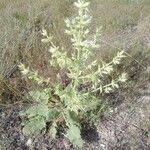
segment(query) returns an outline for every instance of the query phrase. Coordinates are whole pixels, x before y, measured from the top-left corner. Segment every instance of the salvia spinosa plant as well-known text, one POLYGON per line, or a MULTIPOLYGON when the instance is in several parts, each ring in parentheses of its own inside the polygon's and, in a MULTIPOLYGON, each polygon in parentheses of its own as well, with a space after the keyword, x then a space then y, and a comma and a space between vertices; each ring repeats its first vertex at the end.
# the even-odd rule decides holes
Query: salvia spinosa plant
POLYGON ((92 17, 90 16, 88 7, 90 3, 84 0, 79 0, 73 4, 78 8, 78 14, 71 19, 67 18, 65 21, 67 29, 65 31, 71 38, 72 49, 69 56, 66 49, 62 47, 56 46, 53 41, 53 37, 47 33, 45 29, 42 30, 43 37, 42 42, 46 43, 50 43, 50 47, 49 51, 51 54, 50 65, 54 67, 59 68, 59 72, 57 75, 57 82, 52 84, 49 79, 46 79, 40 75, 37 71, 31 70, 23 64, 20 64, 19 67, 23 75, 30 79, 36 83, 41 87, 41 90, 34 90, 29 93, 33 99, 36 103, 35 105, 29 108, 20 115, 27 116, 27 120, 23 121, 23 132, 26 134, 35 134, 42 130, 46 128, 46 122, 52 123, 49 130, 50 135, 55 138, 57 132, 58 124, 61 122, 65 123, 67 127, 67 131, 65 135, 74 145, 80 148, 83 146, 83 141, 81 137, 81 121, 84 117, 87 112, 91 112, 98 109, 102 102, 100 98, 96 96, 98 92, 99 95, 109 93, 113 90, 119 88, 120 83, 126 82, 126 73, 123 73, 115 79, 112 79, 110 83, 106 84, 102 83, 104 76, 110 76, 113 71, 115 66, 121 63, 122 60, 125 56, 123 51, 117 53, 117 55, 108 63, 102 62, 100 63, 96 60, 90 61, 92 60, 88 58, 92 58, 96 51, 99 47, 98 41, 101 35, 100 29, 96 29, 96 33, 91 37, 89 37, 90 32, 89 27, 92 17), (61 77, 62 71, 68 80, 68 83, 64 85, 61 77), (46 88, 42 87, 43 83, 46 83, 46 88))

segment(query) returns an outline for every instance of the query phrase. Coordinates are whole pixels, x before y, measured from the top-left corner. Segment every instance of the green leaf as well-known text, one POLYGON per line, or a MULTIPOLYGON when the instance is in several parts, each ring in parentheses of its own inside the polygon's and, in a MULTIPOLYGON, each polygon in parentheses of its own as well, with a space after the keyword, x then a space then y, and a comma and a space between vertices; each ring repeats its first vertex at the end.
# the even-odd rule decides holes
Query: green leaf
POLYGON ((27 135, 32 134, 37 134, 37 133, 41 131, 39 130, 42 130, 46 125, 45 121, 43 117, 38 116, 33 118, 32 118, 28 121, 26 122, 24 128, 23 129, 23 133, 27 135))
POLYGON ((66 123, 69 128, 67 132, 67 136, 71 143, 75 144, 74 145, 79 147, 80 149, 83 145, 83 142, 81 136, 81 134, 79 126, 79 121, 77 116, 75 112, 71 111, 66 111, 64 115, 65 115, 66 123))
POLYGON ((40 91, 36 90, 38 91, 33 91, 29 92, 29 93, 33 99, 34 100, 41 103, 47 104, 51 96, 50 94, 50 90, 48 89, 44 89, 46 90, 40 91))
POLYGON ((68 126, 72 125, 76 125, 79 126, 79 120, 75 112, 71 111, 66 111, 65 114, 66 122, 68 126))
POLYGON ((51 121, 56 118, 59 114, 59 111, 55 108, 54 108, 50 110, 49 109, 48 114, 46 118, 47 121, 51 121))
POLYGON ((68 130, 67 132, 67 136, 71 143, 73 143, 73 145, 78 146, 80 148, 84 147, 83 146, 83 142, 81 136, 80 128, 79 127, 75 125, 71 125, 68 130))
POLYGON ((32 107, 28 109, 25 113, 26 114, 27 114, 29 118, 35 116, 39 115, 40 116, 47 117, 48 115, 49 110, 47 105, 39 104, 37 105, 32 107))

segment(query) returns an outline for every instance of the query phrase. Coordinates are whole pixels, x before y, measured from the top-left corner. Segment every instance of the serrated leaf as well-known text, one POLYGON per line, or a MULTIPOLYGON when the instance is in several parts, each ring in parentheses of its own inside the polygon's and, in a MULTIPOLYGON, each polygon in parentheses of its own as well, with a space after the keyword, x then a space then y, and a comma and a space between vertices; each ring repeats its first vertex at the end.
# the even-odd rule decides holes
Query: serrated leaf
POLYGON ((83 142, 81 136, 80 128, 79 127, 75 125, 71 125, 68 130, 67 132, 67 136, 71 143, 73 143, 73 145, 78 146, 80 148, 84 147, 83 146, 83 142))
POLYGON ((32 107, 28 109, 25 113, 26 114, 27 114, 29 118, 35 116, 39 115, 40 116, 47 117, 49 110, 47 105, 39 104, 37 105, 32 107))
POLYGON ((29 93, 33 99, 34 100, 41 103, 47 104, 50 98, 50 92, 47 90, 40 91, 36 90, 38 91, 30 91, 29 93))
POLYGON ((75 112, 71 111, 66 111, 65 113, 65 117, 66 123, 69 128, 67 132, 67 136, 71 143, 75 144, 74 145, 79 147, 80 149, 83 145, 83 142, 81 136, 81 134, 79 126, 79 122, 78 117, 77 117, 75 112))
POLYGON ((54 108, 50 110, 49 109, 48 114, 46 118, 47 121, 51 121, 56 118, 59 114, 59 111, 55 108, 54 108))
POLYGON ((27 123, 26 121, 25 125, 23 129, 23 133, 27 135, 32 134, 36 134, 46 126, 46 124, 43 117, 42 117, 36 116, 38 117, 31 118, 27 123))
POLYGON ((79 125, 79 121, 77 115, 76 117, 76 113, 72 111, 67 111, 65 112, 66 122, 68 126, 73 125, 77 125, 78 126, 79 125))

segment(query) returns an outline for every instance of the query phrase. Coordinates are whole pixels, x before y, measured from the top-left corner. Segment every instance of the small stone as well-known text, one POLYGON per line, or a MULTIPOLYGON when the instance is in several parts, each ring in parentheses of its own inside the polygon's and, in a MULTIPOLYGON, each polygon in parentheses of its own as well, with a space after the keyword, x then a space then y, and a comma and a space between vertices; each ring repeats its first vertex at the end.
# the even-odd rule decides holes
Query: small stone
POLYGON ((32 144, 32 140, 33 139, 29 138, 26 143, 27 146, 31 146, 32 144))
POLYGON ((102 148, 105 148, 105 145, 104 144, 100 144, 102 148))

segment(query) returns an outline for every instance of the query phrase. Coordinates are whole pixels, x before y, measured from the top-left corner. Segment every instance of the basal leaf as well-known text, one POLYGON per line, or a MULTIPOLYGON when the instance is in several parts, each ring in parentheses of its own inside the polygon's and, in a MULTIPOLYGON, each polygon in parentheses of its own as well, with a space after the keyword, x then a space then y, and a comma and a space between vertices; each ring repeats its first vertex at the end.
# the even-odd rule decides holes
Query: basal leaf
POLYGON ((75 112, 71 111, 66 111, 65 113, 66 123, 69 127, 71 125, 75 125, 79 126, 79 120, 75 112))
POLYGON ((49 100, 51 95, 50 96, 50 91, 49 91, 46 89, 42 91, 36 90, 38 91, 33 91, 29 92, 29 93, 35 102, 36 101, 42 103, 47 104, 49 100))
POLYGON ((79 147, 80 149, 83 145, 83 142, 81 136, 80 128, 79 127, 79 121, 77 117, 75 112, 70 111, 66 111, 65 114, 66 123, 69 128, 67 134, 67 136, 71 143, 75 144, 74 145, 79 147))
POLYGON ((78 146, 80 148, 84 147, 83 146, 83 142, 81 136, 80 128, 79 127, 75 125, 71 125, 68 130, 67 132, 67 136, 71 143, 73 143, 74 146, 78 146))
POLYGON ((32 118, 28 121, 26 122, 24 128, 23 129, 23 133, 28 135, 31 134, 37 134, 37 133, 41 131, 39 130, 42 130, 46 125, 45 121, 43 117, 38 116, 33 118, 32 118))
POLYGON ((42 104, 38 104, 38 105, 32 107, 28 109, 25 113, 27 114, 29 118, 35 116, 39 115, 40 116, 47 117, 49 110, 47 105, 42 104))
POLYGON ((59 112, 56 108, 52 108, 54 109, 49 110, 46 118, 47 121, 51 121, 56 118, 59 114, 59 112))

